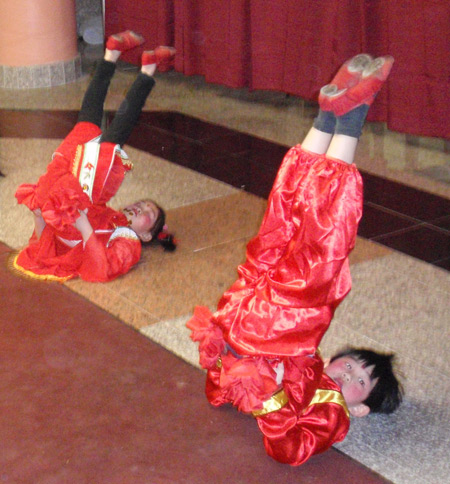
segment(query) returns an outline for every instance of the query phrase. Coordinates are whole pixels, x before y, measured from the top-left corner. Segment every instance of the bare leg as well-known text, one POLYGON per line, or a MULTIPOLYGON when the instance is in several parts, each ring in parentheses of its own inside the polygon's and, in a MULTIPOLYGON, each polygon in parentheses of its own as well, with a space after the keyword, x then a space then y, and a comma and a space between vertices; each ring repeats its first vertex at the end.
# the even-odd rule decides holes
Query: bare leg
POLYGON ((326 153, 332 139, 333 134, 323 132, 319 130, 312 126, 302 143, 302 148, 313 153, 322 154, 326 153))
POLYGON ((303 149, 316 154, 324 154, 327 150, 335 130, 336 122, 336 118, 333 112, 319 109, 319 113, 315 119, 312 127, 305 138, 302 144, 303 149))
POLYGON ((350 164, 353 163, 357 144, 358 144, 358 138, 353 137, 341 134, 335 134, 332 139, 329 147, 326 152, 326 156, 331 158, 338 159, 350 164))

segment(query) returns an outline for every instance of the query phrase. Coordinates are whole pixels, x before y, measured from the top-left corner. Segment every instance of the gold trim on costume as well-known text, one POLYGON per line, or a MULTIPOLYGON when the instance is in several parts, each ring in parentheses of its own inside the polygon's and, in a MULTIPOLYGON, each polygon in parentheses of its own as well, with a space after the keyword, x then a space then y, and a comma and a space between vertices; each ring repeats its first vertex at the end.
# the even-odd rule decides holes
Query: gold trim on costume
MULTIPOLYGON (((349 416, 349 411, 345 401, 341 393, 335 390, 323 389, 317 389, 312 399, 307 408, 315 404, 332 403, 342 406, 348 418, 349 416)), ((280 390, 263 403, 263 409, 251 412, 255 418, 279 410, 287 404, 289 400, 284 390, 280 390)))
POLYGON ((326 389, 318 389, 315 394, 310 403, 309 406, 316 404, 329 403, 334 403, 338 405, 342 406, 348 417, 349 417, 349 411, 344 398, 340 392, 334 390, 326 389))
POLYGON ((278 411, 288 403, 288 398, 286 394, 283 389, 276 393, 269 399, 263 402, 263 409, 254 411, 252 413, 254 417, 258 417, 273 412, 278 411))
POLYGON ((37 274, 22 267, 17 263, 17 259, 20 253, 18 252, 12 252, 8 259, 8 268, 13 272, 25 278, 43 280, 47 281, 60 282, 64 282, 74 277, 74 276, 61 277, 49 274, 37 274))
POLYGON ((76 151, 72 165, 72 173, 75 178, 78 178, 78 168, 81 160, 83 149, 83 145, 77 145, 76 151))
POLYGON ((127 227, 119 226, 121 227, 116 228, 110 237, 107 243, 107 247, 109 247, 111 242, 115 239, 118 238, 124 238, 132 240, 139 240, 139 238, 135 232, 131 229, 127 227))

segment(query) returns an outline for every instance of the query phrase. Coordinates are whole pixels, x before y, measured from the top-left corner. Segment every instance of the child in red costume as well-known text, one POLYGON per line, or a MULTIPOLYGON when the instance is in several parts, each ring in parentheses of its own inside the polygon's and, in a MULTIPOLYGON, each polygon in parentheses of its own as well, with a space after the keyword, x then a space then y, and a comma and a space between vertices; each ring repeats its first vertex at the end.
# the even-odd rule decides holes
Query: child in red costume
POLYGON ((186 325, 192 330, 191 339, 199 341, 200 363, 207 370, 206 395, 212 405, 232 404, 243 412, 253 414, 264 437, 264 444, 269 455, 282 462, 298 466, 315 454, 344 439, 349 427, 349 415, 362 416, 371 411, 392 412, 401 401, 401 390, 392 370, 391 355, 379 355, 370 351, 357 350, 338 356, 327 367, 319 355, 318 346, 331 321, 335 310, 351 288, 348 256, 355 244, 358 224, 362 214, 362 180, 353 160, 356 147, 369 106, 389 73, 393 60, 390 56, 373 60, 369 55, 362 54, 343 64, 331 84, 321 89, 319 114, 303 143, 292 148, 284 158, 268 200, 268 206, 257 236, 248 243, 245 263, 238 267, 239 278, 222 297, 214 314, 204 307, 195 307, 194 316, 186 325))
POLYGON ((37 278, 63 281, 78 276, 89 281, 109 281, 127 272, 140 259, 141 243, 159 239, 168 251, 174 249, 173 237, 168 233, 164 223, 165 217, 163 210, 150 200, 139 201, 119 212, 107 207, 106 203, 115 195, 123 180, 125 173, 133 167, 122 147, 131 133, 146 100, 155 83, 153 75, 157 67, 161 70, 167 70, 174 58, 174 48, 162 47, 143 53, 141 70, 108 129, 103 134, 100 128, 103 115, 103 105, 111 79, 121 52, 141 45, 145 39, 133 32, 127 31, 110 37, 107 42, 104 58, 98 65, 84 97, 77 124, 55 152, 45 174, 40 177, 37 184, 22 184, 16 192, 17 201, 33 211, 35 218, 35 229, 28 246, 19 253, 14 260, 14 267, 21 272, 37 278))

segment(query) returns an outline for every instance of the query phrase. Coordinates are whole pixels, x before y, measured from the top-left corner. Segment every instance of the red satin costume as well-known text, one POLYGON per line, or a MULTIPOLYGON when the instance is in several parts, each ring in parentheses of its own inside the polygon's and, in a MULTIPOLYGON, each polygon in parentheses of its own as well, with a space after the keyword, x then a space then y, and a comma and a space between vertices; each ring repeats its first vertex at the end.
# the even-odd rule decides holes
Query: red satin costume
POLYGON ((22 250, 14 260, 14 267, 20 271, 36 278, 56 280, 66 280, 78 276, 87 281, 100 282, 109 281, 129 271, 131 267, 139 261, 141 252, 141 244, 135 233, 129 228, 125 215, 106 206, 107 202, 114 196, 131 166, 125 154, 118 145, 109 142, 87 143, 102 134, 100 128, 90 122, 79 122, 56 151, 46 173, 40 177, 36 185, 24 184, 19 187, 16 193, 17 202, 24 204, 31 210, 40 209, 46 225, 38 240, 34 232, 27 247, 22 250), (84 245, 80 234, 73 224, 79 215, 79 210, 88 209, 88 218, 94 232, 84 245), (92 158, 86 157, 86 150, 97 147, 98 151, 92 158))
POLYGON ((362 214, 362 181, 356 166, 305 151, 299 145, 290 149, 282 163, 269 198, 267 209, 257 236, 248 243, 245 263, 238 267, 238 279, 222 297, 214 314, 204 307, 197 307, 187 325, 192 331, 191 339, 199 342, 200 364, 208 370, 206 386, 207 399, 215 406, 230 402, 243 412, 253 413, 264 436, 264 444, 269 455, 282 462, 299 466, 312 455, 328 449, 333 443, 343 440, 349 428, 348 412, 338 386, 323 372, 323 363, 318 353, 318 346, 331 321, 335 310, 351 288, 348 256, 355 244, 358 224, 362 214), (282 367, 282 381, 277 375, 282 367))

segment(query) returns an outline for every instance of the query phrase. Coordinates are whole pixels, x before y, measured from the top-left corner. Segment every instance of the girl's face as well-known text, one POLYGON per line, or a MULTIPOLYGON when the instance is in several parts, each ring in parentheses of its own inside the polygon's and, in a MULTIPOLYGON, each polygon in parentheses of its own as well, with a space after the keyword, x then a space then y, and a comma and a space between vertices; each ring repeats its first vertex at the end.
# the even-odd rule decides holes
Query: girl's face
POLYGON ((143 242, 149 242, 151 239, 150 231, 154 226, 159 214, 159 210, 155 203, 149 200, 142 200, 135 203, 124 208, 122 211, 127 218, 130 227, 138 236, 143 242))
POLYGON ((327 366, 324 371, 340 388, 344 398, 349 408, 356 406, 364 402, 367 398, 376 384, 378 380, 371 380, 371 374, 374 367, 367 367, 360 361, 350 356, 345 356, 336 359, 327 366))

